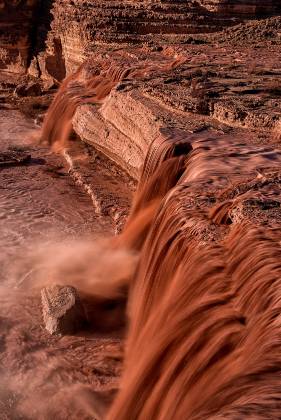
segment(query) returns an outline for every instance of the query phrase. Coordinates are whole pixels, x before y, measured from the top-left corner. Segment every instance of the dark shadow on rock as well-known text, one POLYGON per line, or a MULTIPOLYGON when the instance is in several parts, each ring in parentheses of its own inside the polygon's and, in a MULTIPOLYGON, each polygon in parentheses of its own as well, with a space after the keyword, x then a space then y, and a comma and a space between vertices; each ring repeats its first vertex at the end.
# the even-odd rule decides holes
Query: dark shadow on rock
POLYGON ((53 0, 39 0, 37 8, 34 14, 33 23, 30 35, 31 41, 31 45, 28 62, 28 66, 29 66, 33 57, 38 55, 41 52, 45 51, 46 46, 46 42, 48 34, 51 28, 51 22, 53 18, 51 12, 53 4, 53 0))

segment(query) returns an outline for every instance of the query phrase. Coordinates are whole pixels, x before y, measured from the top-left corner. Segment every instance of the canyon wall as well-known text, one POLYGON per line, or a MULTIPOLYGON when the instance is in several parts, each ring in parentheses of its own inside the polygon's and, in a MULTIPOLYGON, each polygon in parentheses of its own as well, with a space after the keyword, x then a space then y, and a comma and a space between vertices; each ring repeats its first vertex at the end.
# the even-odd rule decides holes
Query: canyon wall
POLYGON ((198 0, 163 0, 159 1, 151 0, 122 0, 97 0, 93 2, 82 0, 74 0, 70 3, 63 0, 55 0, 52 12, 53 16, 52 29, 50 33, 47 45, 51 46, 60 39, 67 73, 71 73, 98 47, 110 46, 114 48, 130 44, 148 44, 185 42, 190 34, 207 33, 217 32, 228 26, 241 22, 243 19, 256 17, 260 13, 274 14, 281 10, 281 6, 273 0, 260 1, 256 0, 198 0))
POLYGON ((19 73, 24 72, 28 63, 30 57, 32 42, 32 32, 35 24, 34 20, 35 14, 39 1, 35 0, 15 1, 17 0, 0 0, 0 69, 7 68, 9 71, 19 73))
MULTIPOLYGON (((45 51, 47 35, 50 29, 50 22, 52 18, 51 11, 53 0, 0 0, 0 69, 15 73, 24 73, 32 62, 34 56, 37 56, 41 51, 45 51)), ((39 70, 32 75, 40 76, 39 70)))
POLYGON ((98 48, 113 48, 130 44, 157 44, 181 42, 185 42, 190 34, 209 33, 219 31, 228 26, 239 22, 246 18, 252 18, 263 13, 273 14, 281 11, 281 6, 278 1, 270 0, 263 1, 255 0, 192 0, 188 1, 178 0, 165 0, 160 1, 150 0, 97 0, 93 1, 81 0, 26 0, 22 1, 12 0, 0 0, 0 67, 15 71, 22 71, 28 67, 31 75, 38 77, 48 78, 52 77, 60 81, 69 73, 73 72, 89 55, 98 48))
POLYGON ((53 16, 52 29, 49 34, 47 44, 51 49, 54 42, 61 42, 67 73, 73 72, 96 48, 124 46, 130 44, 154 44, 179 40, 184 41, 189 34, 214 32, 233 22, 229 19, 221 19, 219 15, 212 14, 203 7, 196 1, 154 1, 150 0, 144 1, 129 0, 123 1, 113 1, 97 0, 93 2, 82 0, 76 0, 69 2, 62 0, 55 0, 52 12, 53 16))

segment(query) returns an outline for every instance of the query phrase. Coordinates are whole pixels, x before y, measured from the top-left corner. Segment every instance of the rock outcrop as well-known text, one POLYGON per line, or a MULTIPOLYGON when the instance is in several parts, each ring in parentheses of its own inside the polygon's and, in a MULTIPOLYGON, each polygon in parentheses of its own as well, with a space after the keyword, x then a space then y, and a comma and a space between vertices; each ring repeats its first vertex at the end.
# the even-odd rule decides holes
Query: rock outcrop
POLYGON ((53 285, 55 286, 43 288, 41 292, 42 308, 43 316, 45 327, 50 334, 71 334, 86 326, 87 320, 86 315, 78 294, 75 288, 70 286, 63 286, 53 285))
POLYGON ((274 0, 263 1, 255 0, 192 0, 188 1, 176 0, 136 0, 116 1, 98 0, 92 2, 84 0, 26 0, 22 1, 2 0, 0 4, 0 67, 17 72, 23 71, 28 67, 32 76, 61 81, 66 75, 76 70, 78 66, 98 48, 104 51, 121 46, 136 44, 144 44, 153 45, 157 48, 158 44, 169 43, 188 42, 191 34, 205 34, 219 31, 226 27, 239 23, 245 19, 267 14, 271 15, 281 11, 281 6, 274 0))
POLYGON ((29 60, 31 50, 32 36, 32 32, 35 24, 34 17, 39 1, 35 0, 16 1, 10 0, 0 0, 0 67, 1 69, 5 68, 12 72, 19 73, 24 72, 29 60))
MULTIPOLYGON (((46 48, 45 43, 50 27, 51 16, 50 11, 53 0, 0 0, 0 69, 16 73, 24 73, 30 65, 33 58, 46 48)), ((37 77, 40 76, 40 71, 37 69, 30 74, 37 77)))
MULTIPOLYGON (((63 0, 54 0, 52 11, 53 19, 47 42, 47 59, 49 63, 43 72, 53 73, 57 67, 65 65, 67 73, 71 73, 88 57, 99 48, 105 50, 131 44, 147 44, 157 46, 157 44, 184 42, 190 40, 190 34, 205 34, 219 31, 228 26, 241 22, 245 18, 254 17, 263 12, 271 14, 275 13, 281 8, 273 2, 263 2, 263 6, 258 6, 259 2, 250 0, 245 4, 239 0, 233 1, 216 1, 194 0, 186 1, 174 0, 156 1, 152 0, 140 1, 133 0, 119 1, 113 1, 97 0, 93 2, 82 0, 75 0, 71 2, 63 0)), ((41 58, 41 65, 39 59, 39 66, 43 67, 41 58)))
POLYGON ((67 73, 71 73, 98 47, 145 43, 154 43, 160 40, 175 40, 179 38, 184 38, 188 34, 214 32, 231 23, 229 19, 222 20, 209 13, 195 1, 137 1, 110 1, 98 0, 94 2, 89 2, 82 0, 77 0, 70 2, 63 0, 56 0, 52 11, 53 17, 52 27, 47 44, 50 49, 59 42, 62 48, 62 54, 65 60, 67 73))
MULTIPOLYGON (((211 130, 236 133, 241 132, 250 139, 262 142, 272 141, 277 135, 281 119, 280 85, 278 81, 279 70, 275 66, 281 58, 278 44, 266 45, 260 40, 258 57, 254 45, 237 49, 229 44, 228 35, 220 33, 218 37, 222 40, 225 35, 225 42, 220 45, 216 44, 216 39, 211 44, 181 47, 181 54, 186 57, 186 62, 176 69, 164 74, 156 72, 142 81, 132 81, 119 84, 106 99, 100 108, 88 103, 78 107, 73 122, 74 129, 82 140, 93 145, 119 164, 137 179, 149 146, 157 137, 163 136, 163 129, 170 127, 194 133, 200 131, 211 130)), ((148 49, 134 49, 140 61, 143 54, 151 65, 157 56, 148 49)), ((267 21, 262 21, 258 27, 274 27, 279 18, 274 18, 267 21)), ((232 30, 232 36, 243 32, 243 28, 232 30)), ((249 30, 259 31, 255 21, 249 30)), ((159 54, 165 55, 166 50, 159 54)))

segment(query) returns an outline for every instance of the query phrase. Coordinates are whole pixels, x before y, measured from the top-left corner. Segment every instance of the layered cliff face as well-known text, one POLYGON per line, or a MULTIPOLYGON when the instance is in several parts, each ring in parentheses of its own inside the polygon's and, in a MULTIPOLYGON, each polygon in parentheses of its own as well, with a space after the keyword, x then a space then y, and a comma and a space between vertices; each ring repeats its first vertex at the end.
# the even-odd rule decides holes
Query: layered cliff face
POLYGON ((97 47, 115 47, 136 44, 148 44, 184 42, 190 34, 217 32, 224 27, 235 23, 236 19, 232 16, 228 18, 210 12, 204 5, 200 5, 197 0, 185 1, 174 0, 156 1, 151 0, 143 1, 128 0, 124 1, 111 1, 97 0, 93 2, 82 0, 74 0, 70 2, 63 0, 55 0, 52 11, 53 16, 52 29, 49 34, 47 44, 52 50, 54 43, 60 42, 64 59, 67 73, 73 72, 97 47))
POLYGON ((24 71, 28 67, 32 76, 61 81, 66 75, 75 71, 78 66, 98 48, 106 50, 127 45, 143 44, 154 45, 166 43, 184 43, 192 34, 217 32, 228 26, 241 22, 244 18, 252 18, 261 14, 273 14, 281 11, 281 5, 273 0, 262 1, 256 0, 197 0, 184 1, 180 0, 142 0, 97 0, 93 1, 83 0, 26 0, 22 1, 12 0, 0 0, 0 43, 1 47, 0 66, 16 72, 24 71))
POLYGON ((36 77, 40 76, 39 68, 34 67, 34 59, 41 51, 45 51, 46 47, 45 43, 50 27, 51 15, 50 11, 52 6, 53 0, 0 0, 0 69, 16 73, 25 73, 28 68, 31 64, 31 74, 36 77))
POLYGON ((175 41, 191 33, 201 33, 211 32, 221 29, 223 23, 209 16, 205 9, 200 6, 197 1, 130 1, 109 1, 99 0, 92 2, 81 0, 75 0, 69 3, 62 0, 55 0, 52 12, 54 18, 52 24, 52 28, 47 44, 51 49, 54 42, 61 42, 62 50, 65 61, 67 73, 73 72, 92 52, 97 46, 104 47, 112 46, 112 47, 143 43, 153 43, 168 41, 175 41))
POLYGON ((32 40, 32 33, 34 26, 34 18, 39 2, 38 0, 26 0, 22 1, 16 0, 0 0, 0 67, 1 69, 5 68, 12 72, 19 73, 24 72, 28 63, 30 56, 32 40))
POLYGON ((154 46, 129 47, 110 52, 106 58, 98 51, 92 54, 92 58, 83 65, 83 70, 70 78, 60 91, 61 99, 52 118, 49 133, 56 132, 55 141, 63 141, 63 136, 56 126, 56 121, 63 122, 65 116, 69 127, 69 118, 75 117, 72 121, 75 130, 81 139, 91 144, 120 165, 134 177, 138 178, 148 147, 157 138, 163 138, 163 130, 171 127, 189 132, 209 131, 241 133, 254 141, 265 142, 271 141, 277 132, 281 122, 280 77, 280 60, 279 35, 281 28, 281 18, 275 17, 266 20, 250 22, 205 38, 208 42, 197 45, 179 45, 162 47, 159 51, 155 51, 154 46), (159 64, 176 57, 184 59, 179 66, 163 70, 159 70, 159 64), (141 67, 146 70, 141 77, 129 78, 126 69, 137 69, 141 67), (100 78, 100 71, 96 68, 106 62, 110 63, 110 73, 100 78), (98 90, 107 91, 102 101, 97 101, 98 90), (56 116, 62 110, 67 110, 66 115, 56 116), (244 36, 243 47, 239 44, 244 36), (252 38, 257 38, 256 44, 252 38), (116 79, 119 73, 122 77, 116 79))

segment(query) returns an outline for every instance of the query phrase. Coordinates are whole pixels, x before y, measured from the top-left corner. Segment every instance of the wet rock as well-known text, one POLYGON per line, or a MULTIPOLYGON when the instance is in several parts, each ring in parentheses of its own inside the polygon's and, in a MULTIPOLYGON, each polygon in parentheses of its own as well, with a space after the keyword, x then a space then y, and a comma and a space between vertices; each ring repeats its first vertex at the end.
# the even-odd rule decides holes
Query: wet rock
POLYGON ((14 92, 15 94, 15 95, 23 97, 30 96, 40 96, 42 92, 42 90, 40 84, 36 82, 32 82, 26 85, 24 84, 18 85, 14 92))
POLYGON ((11 166, 24 164, 30 161, 31 157, 31 155, 26 153, 19 150, 20 151, 11 151, 1 152, 0 155, 0 167, 11 166))
POLYGON ((86 325, 86 317, 84 309, 77 292, 75 288, 70 286, 62 286, 56 285, 42 289, 41 294, 43 318, 44 319, 45 327, 50 334, 73 334, 86 325))

